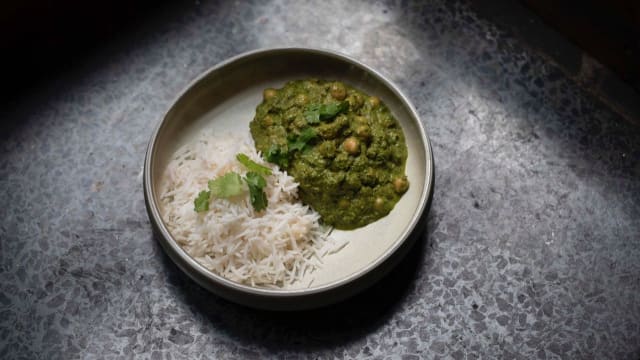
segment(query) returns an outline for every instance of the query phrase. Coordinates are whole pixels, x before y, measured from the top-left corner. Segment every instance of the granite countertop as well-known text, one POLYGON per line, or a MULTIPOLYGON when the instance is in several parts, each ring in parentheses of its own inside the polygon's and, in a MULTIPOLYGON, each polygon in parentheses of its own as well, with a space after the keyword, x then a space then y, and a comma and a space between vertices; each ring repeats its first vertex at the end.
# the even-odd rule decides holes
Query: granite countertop
POLYGON ((571 81, 552 62, 476 13, 465 2, 431 1, 368 2, 331 0, 320 3, 275 0, 244 2, 196 2, 167 6, 117 41, 111 42, 83 61, 72 71, 52 79, 2 112, 0 180, 0 359, 112 358, 191 359, 198 358, 390 358, 638 359, 640 350, 640 126, 623 119, 571 81), (431 139, 436 167, 435 190, 424 234, 403 263, 371 289, 343 303, 322 309, 299 313, 275 313, 244 308, 211 295, 188 278, 165 255, 155 239, 145 210, 141 180, 143 157, 150 134, 179 91, 204 70, 229 57, 258 48, 291 45, 321 47, 343 52, 372 66, 394 81, 415 105, 431 139))

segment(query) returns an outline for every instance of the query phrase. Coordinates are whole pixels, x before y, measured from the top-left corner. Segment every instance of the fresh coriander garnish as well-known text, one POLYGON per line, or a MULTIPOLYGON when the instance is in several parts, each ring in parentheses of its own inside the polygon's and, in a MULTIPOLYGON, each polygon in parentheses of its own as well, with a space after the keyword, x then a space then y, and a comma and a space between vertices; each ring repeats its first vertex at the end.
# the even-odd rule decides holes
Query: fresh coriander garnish
POLYGON ((244 179, 247 184, 249 188, 250 196, 250 200, 252 205, 256 211, 260 211, 266 208, 268 204, 266 194, 263 189, 266 185, 266 181, 263 176, 255 172, 249 171, 244 179))
POLYGON ((219 198, 226 198, 238 195, 243 192, 243 184, 240 175, 234 172, 229 172, 218 178, 208 181, 208 187, 212 195, 219 198))
POLYGON ((204 212, 209 210, 210 191, 201 191, 198 195, 194 201, 194 210, 197 212, 204 212))
POLYGON ((289 163, 288 154, 287 150, 280 147, 274 144, 272 144, 265 154, 265 159, 270 162, 276 164, 281 168, 287 168, 289 163))
POLYGON ((252 160, 246 155, 242 153, 236 155, 237 160, 242 164, 249 170, 257 173, 261 175, 266 176, 271 175, 271 169, 267 167, 261 165, 257 163, 252 160))
POLYGON ((349 103, 345 101, 326 104, 309 104, 304 112, 304 116, 308 124, 317 124, 321 120, 329 120, 341 113, 347 111, 349 107, 349 103))
POLYGON ((307 146, 309 142, 317 137, 317 132, 311 127, 307 127, 297 135, 290 136, 287 140, 287 147, 281 147, 273 143, 264 155, 266 160, 277 165, 282 168, 287 168, 289 163, 289 158, 293 153, 295 151, 303 151, 307 146))
POLYGON ((228 198, 234 196, 239 195, 246 190, 242 179, 248 186, 251 204, 256 211, 263 211, 267 206, 268 202, 264 188, 267 183, 263 175, 267 176, 271 174, 271 169, 258 164, 251 160, 244 154, 238 154, 236 159, 252 171, 247 172, 243 179, 238 173, 231 171, 215 179, 207 181, 209 190, 201 191, 194 201, 194 210, 197 212, 204 212, 209 210, 209 204, 211 196, 222 198, 228 198))
POLYGON ((317 137, 317 134, 313 128, 309 127, 301 131, 299 135, 288 139, 288 146, 289 152, 297 151, 302 151, 308 143, 312 140, 317 137))

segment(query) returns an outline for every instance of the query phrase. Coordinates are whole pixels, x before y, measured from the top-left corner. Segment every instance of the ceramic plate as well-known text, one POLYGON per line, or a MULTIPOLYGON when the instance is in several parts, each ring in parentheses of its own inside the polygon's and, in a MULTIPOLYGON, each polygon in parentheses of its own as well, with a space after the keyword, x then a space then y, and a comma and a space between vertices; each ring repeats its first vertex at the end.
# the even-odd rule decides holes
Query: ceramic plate
POLYGON ((405 96, 388 80, 371 68, 351 58, 331 51, 301 48, 282 48, 261 50, 239 55, 208 70, 197 78, 177 97, 151 137, 144 164, 144 191, 147 208, 161 245, 174 262, 194 280, 214 293, 229 300, 253 307, 277 310, 295 310, 320 306, 339 301, 367 287, 391 269, 406 253, 413 241, 427 207, 433 188, 433 160, 429 141, 418 115, 405 96), (288 80, 311 78, 339 80, 380 98, 390 109, 403 128, 408 148, 406 171, 411 186, 389 215, 362 228, 348 231, 334 230, 330 236, 348 240, 348 245, 338 252, 324 257, 322 267, 309 274, 297 285, 275 290, 249 286, 232 282, 209 271, 194 260, 178 245, 164 224, 158 204, 158 185, 160 177, 177 148, 191 141, 203 131, 232 132, 249 136, 249 123, 254 118, 256 106, 262 101, 262 93, 265 88, 281 88, 288 80))

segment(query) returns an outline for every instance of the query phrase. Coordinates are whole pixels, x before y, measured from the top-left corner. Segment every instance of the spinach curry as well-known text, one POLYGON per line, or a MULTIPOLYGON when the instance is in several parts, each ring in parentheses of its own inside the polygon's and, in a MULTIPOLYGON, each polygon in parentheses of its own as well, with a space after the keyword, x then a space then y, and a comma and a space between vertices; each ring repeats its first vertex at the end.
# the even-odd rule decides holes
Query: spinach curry
POLYGON ((354 229, 368 224, 388 214, 409 186, 405 173, 407 148, 401 127, 390 111, 378 97, 369 95, 341 82, 311 79, 288 82, 282 89, 266 89, 263 93, 263 102, 256 108, 256 115, 249 127, 257 148, 266 160, 275 163, 288 172, 299 184, 299 193, 303 202, 309 205, 321 215, 324 223, 340 229, 354 229))

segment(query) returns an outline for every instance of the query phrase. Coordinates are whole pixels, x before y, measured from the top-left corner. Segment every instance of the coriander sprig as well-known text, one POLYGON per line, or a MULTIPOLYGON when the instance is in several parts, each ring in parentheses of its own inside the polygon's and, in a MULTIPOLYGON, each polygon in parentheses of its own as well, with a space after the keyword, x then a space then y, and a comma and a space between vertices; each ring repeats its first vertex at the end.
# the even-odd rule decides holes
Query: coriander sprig
POLYGON ((208 181, 208 190, 202 190, 194 200, 194 210, 197 212, 205 212, 209 210, 209 204, 212 196, 219 198, 228 198, 239 195, 247 189, 243 185, 243 179, 246 184, 249 191, 250 201, 255 211, 262 211, 268 206, 268 200, 264 189, 267 183, 264 177, 272 174, 271 169, 257 163, 250 159, 247 155, 241 153, 236 156, 237 160, 249 170, 244 177, 233 171, 228 172, 217 178, 208 181))

